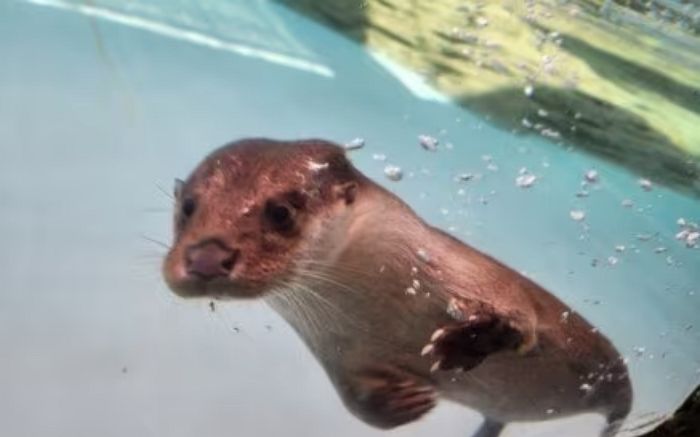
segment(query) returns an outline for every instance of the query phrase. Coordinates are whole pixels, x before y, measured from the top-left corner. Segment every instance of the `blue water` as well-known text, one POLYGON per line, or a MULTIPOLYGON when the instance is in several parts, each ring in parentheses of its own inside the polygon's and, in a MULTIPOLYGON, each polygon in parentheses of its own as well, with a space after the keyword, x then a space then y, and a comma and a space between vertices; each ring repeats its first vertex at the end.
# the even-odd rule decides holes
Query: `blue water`
MULTIPOLYGON (((170 200, 159 188, 169 191, 174 177, 183 177, 213 147, 247 135, 281 138, 321 137, 341 142, 362 136, 367 146, 351 155, 357 167, 407 200, 424 218, 532 277, 600 327, 629 359, 636 395, 633 416, 639 421, 672 411, 700 380, 700 252, 674 240, 678 218, 700 222, 699 200, 656 186, 648 192, 639 187, 637 174, 536 137, 519 137, 490 125, 485 120, 420 89, 383 66, 363 48, 279 6, 264 1, 227 3, 234 11, 224 39, 238 45, 216 45, 213 40, 173 36, 170 31, 118 17, 18 1, 0 3, 0 269, 3 279, 0 291, 0 432, 12 436, 152 435, 156 436, 381 435, 346 413, 322 371, 298 339, 270 309, 254 303, 226 303, 212 313, 206 303, 183 302, 173 298, 160 279, 159 264, 163 249, 141 236, 167 242, 170 237, 170 200), (587 198, 576 198, 585 170, 596 169, 601 177, 587 198), (437 153, 424 152, 416 138, 424 133, 439 138, 442 146, 437 153), (529 190, 517 187, 514 181, 523 166, 539 178, 529 190), (402 167, 405 178, 391 183, 382 172, 388 163, 402 167), (464 171, 483 175, 480 179, 458 184, 453 178, 464 171), (573 209, 586 211, 586 220, 577 223, 568 216, 573 209), (623 198, 634 201, 634 208, 622 207, 623 198), (649 242, 638 239, 637 234, 651 234, 649 242)), ((480 423, 477 414, 446 403, 422 422, 390 432, 398 436, 430 435, 465 436, 480 423)), ((506 435, 592 435, 602 422, 594 415, 546 424, 514 425, 506 435)))

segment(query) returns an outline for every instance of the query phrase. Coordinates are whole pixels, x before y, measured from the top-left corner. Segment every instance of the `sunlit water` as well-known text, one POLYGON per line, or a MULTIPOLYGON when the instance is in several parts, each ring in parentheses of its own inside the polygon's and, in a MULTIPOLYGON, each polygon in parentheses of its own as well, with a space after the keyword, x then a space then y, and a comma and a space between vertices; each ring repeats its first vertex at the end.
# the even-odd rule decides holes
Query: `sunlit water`
MULTIPOLYGON (((230 17, 221 40, 198 31, 183 37, 176 26, 156 26, 158 15, 138 11, 142 21, 129 19, 129 8, 111 16, 98 8, 78 10, 60 2, 9 2, 0 4, 0 240, 0 345, 0 429, 5 436, 151 435, 156 436, 381 435, 347 414, 318 364, 282 320, 264 306, 253 303, 219 303, 213 313, 205 302, 183 302, 173 297, 160 280, 159 263, 164 249, 141 236, 165 242, 170 238, 170 198, 171 180, 188 172, 211 148, 247 135, 285 138, 322 137, 343 143, 362 136, 367 146, 351 155, 357 167, 397 193, 428 220, 534 278, 602 329, 628 358, 636 394, 633 415, 637 423, 671 412, 700 380, 700 251, 676 241, 677 220, 700 221, 699 200, 654 185, 650 192, 639 186, 638 175, 536 137, 516 137, 453 105, 403 71, 328 30, 277 5, 264 2, 230 2, 230 17), (600 180, 586 187, 589 197, 577 197, 585 171, 596 168, 600 180), (431 135, 441 140, 437 153, 426 152, 418 143, 418 135, 431 135), (529 189, 515 186, 521 167, 538 177, 529 189), (386 164, 401 166, 405 178, 391 183, 383 174, 386 164), (455 182, 455 176, 466 171, 481 176, 469 182, 455 182), (571 220, 571 211, 584 211, 584 221, 571 220)), ((443 404, 424 420, 388 433, 397 436, 465 436, 480 423, 479 416, 461 407, 443 404)), ((603 421, 587 416, 552 423, 511 426, 505 435, 594 435, 603 421)))

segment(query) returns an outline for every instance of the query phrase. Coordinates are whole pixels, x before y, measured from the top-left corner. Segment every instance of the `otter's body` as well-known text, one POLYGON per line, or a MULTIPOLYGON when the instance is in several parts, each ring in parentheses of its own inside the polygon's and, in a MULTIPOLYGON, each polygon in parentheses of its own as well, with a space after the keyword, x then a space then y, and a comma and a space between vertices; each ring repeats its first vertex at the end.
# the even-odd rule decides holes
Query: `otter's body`
POLYGON ((217 296, 264 297, 297 331, 326 370, 344 402, 354 414, 373 425, 387 429, 417 419, 431 409, 439 396, 481 411, 487 419, 478 436, 497 436, 505 423, 513 421, 536 421, 592 411, 606 415, 609 424, 603 434, 613 436, 630 409, 632 393, 624 362, 607 339, 550 293, 506 266, 423 222, 405 203, 358 172, 344 158, 343 150, 326 142, 277 143, 266 140, 251 140, 226 147, 210 156, 185 184, 192 198, 206 199, 197 223, 192 213, 190 228, 182 224, 164 268, 166 279, 178 294, 189 296, 217 296), (307 196, 303 206, 272 214, 269 202, 291 188, 307 196), (265 234, 268 221, 293 215, 294 230, 278 242, 265 234), (227 217, 241 208, 222 205, 221 190, 245 191, 229 198, 246 206, 233 217, 227 217), (263 225, 257 227, 236 216, 249 214, 258 205, 263 225), (292 254, 268 266, 264 252, 292 254), (246 260, 246 252, 255 251, 249 258, 265 268, 263 276, 246 260), (210 275, 211 260, 228 267, 210 275))

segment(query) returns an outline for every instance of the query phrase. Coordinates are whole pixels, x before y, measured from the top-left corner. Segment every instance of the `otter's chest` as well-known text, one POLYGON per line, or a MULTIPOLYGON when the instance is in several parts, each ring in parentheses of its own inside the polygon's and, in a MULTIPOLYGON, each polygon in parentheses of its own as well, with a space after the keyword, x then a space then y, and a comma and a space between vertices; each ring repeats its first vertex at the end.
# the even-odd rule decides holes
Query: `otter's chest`
POLYGON ((426 293, 399 292, 370 295, 348 289, 327 289, 303 296, 297 295, 291 297, 287 294, 270 299, 269 303, 298 333, 316 356, 323 362, 343 362, 344 366, 380 360, 414 369, 418 374, 429 371, 430 362, 421 357, 420 352, 436 329, 449 321, 449 316, 445 310, 446 303, 437 297, 426 293))

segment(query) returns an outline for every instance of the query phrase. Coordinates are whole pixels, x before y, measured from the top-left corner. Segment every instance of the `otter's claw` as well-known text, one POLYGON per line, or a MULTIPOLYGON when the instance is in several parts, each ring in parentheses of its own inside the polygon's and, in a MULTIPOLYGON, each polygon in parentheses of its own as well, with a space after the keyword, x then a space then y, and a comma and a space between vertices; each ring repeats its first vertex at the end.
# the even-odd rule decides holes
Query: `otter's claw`
POLYGON ((466 321, 457 323, 437 329, 431 336, 429 343, 424 346, 421 352, 421 356, 430 356, 438 359, 432 365, 430 371, 458 369, 459 370, 469 370, 480 364, 488 355, 504 349, 515 349, 522 341, 521 333, 501 319, 489 314, 474 314, 466 321))
POLYGON ((356 383, 356 400, 360 416, 369 423, 382 428, 391 428, 418 419, 434 407, 436 403, 437 394, 432 386, 423 383, 400 371, 388 368, 369 370, 363 373, 356 383))

